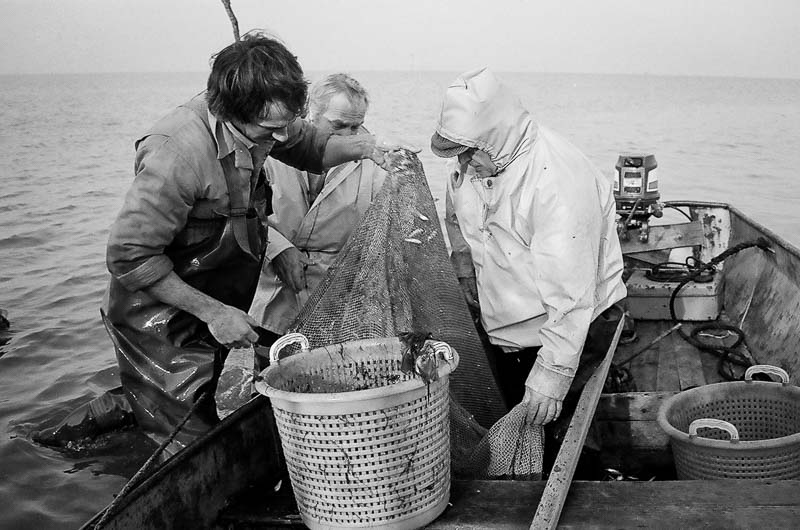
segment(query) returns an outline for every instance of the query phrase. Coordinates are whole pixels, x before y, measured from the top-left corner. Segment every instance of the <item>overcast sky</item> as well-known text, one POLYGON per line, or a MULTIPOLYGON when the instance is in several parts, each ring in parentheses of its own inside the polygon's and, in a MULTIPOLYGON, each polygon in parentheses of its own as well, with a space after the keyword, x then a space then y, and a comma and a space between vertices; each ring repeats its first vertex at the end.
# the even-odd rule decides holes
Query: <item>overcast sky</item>
MULTIPOLYGON (((306 71, 335 70, 434 70, 461 71, 483 63, 498 71, 516 71, 800 78, 800 0, 281 0, 230 0, 242 31, 264 27, 280 37, 297 56, 306 71)), ((207 71, 209 56, 232 41, 231 27, 220 0, 0 0, 0 73, 86 73, 90 72, 207 71)))

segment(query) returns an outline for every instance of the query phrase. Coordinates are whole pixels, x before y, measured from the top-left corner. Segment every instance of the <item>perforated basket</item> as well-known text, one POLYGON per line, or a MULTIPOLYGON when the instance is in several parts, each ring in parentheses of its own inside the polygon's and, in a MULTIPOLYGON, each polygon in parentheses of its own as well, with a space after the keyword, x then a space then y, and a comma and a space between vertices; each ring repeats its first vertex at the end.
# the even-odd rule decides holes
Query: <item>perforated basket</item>
POLYGON ((420 528, 433 520, 445 509, 449 499, 450 477, 449 404, 448 376, 458 363, 458 354, 443 342, 428 341, 425 345, 434 349, 438 360, 438 380, 426 385, 420 378, 400 371, 403 346, 397 338, 361 340, 309 350, 305 336, 291 333, 277 342, 270 351, 271 365, 260 374, 257 390, 270 398, 298 507, 304 523, 311 529, 329 529, 363 527, 390 529, 420 528), (303 347, 299 353, 278 361, 279 350, 293 341, 300 341, 303 347))
POLYGON ((800 388, 789 384, 787 372, 771 366, 759 365, 748 369, 744 381, 720 383, 703 386, 679 393, 665 401, 659 409, 658 424, 669 436, 679 479, 707 479, 724 478, 747 479, 800 479, 800 388), (752 381, 752 373, 763 372, 780 375, 783 383, 752 381))

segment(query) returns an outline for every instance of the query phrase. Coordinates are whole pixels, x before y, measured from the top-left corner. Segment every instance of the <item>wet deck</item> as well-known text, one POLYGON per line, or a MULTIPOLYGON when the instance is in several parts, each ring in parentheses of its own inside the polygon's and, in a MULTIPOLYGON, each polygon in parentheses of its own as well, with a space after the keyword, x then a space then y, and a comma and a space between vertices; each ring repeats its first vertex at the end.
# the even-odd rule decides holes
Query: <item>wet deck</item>
MULTIPOLYGON (((681 337, 680 332, 689 335, 696 326, 707 324, 706 322, 684 322, 679 330, 670 331, 675 325, 675 321, 661 320, 637 320, 636 325, 637 338, 633 343, 619 345, 613 361, 616 365, 622 363, 638 353, 636 357, 627 364, 632 375, 638 392, 675 392, 699 386, 724 381, 718 370, 719 357, 712 352, 700 350, 681 337), (645 350, 643 349, 664 334, 670 333, 645 350)), ((699 338, 708 345, 721 345, 732 344, 735 337, 729 330, 702 331, 699 338)), ((730 324, 724 316, 719 321, 730 324)), ((742 350, 745 355, 749 355, 743 345, 742 350)))
MULTIPOLYGON (((748 481, 716 480, 710 481, 615 482, 574 482, 559 522, 558 528, 754 528, 766 525, 770 528, 796 528, 800 520, 800 480, 772 481, 748 481)), ((529 527, 545 486, 543 482, 490 481, 453 481, 451 489, 450 506, 428 528, 433 530, 460 529, 504 529, 529 527)), ((295 510, 279 513, 275 502, 269 502, 266 495, 261 491, 261 502, 254 502, 255 498, 231 506, 220 516, 219 528, 254 529, 277 528, 305 528, 295 510)), ((292 499, 284 497, 285 509, 293 506, 292 499)))

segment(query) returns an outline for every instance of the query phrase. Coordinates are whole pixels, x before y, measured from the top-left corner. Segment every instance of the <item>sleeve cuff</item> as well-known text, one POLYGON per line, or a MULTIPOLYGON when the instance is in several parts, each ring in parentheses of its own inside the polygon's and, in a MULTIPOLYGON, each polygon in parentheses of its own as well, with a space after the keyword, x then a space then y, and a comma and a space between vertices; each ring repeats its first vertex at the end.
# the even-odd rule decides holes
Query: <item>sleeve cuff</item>
POLYGON ((470 253, 455 252, 451 252, 451 262, 457 277, 459 278, 470 277, 475 277, 475 272, 470 253))
POLYGON ((268 227, 268 243, 265 255, 267 260, 271 261, 285 250, 295 246, 276 229, 272 227, 268 227))
POLYGON ((169 274, 173 269, 173 262, 166 256, 162 254, 151 257, 143 263, 129 272, 116 276, 116 277, 125 288, 132 292, 141 290, 153 284, 169 274))
POLYGON ((560 400, 564 399, 571 385, 574 376, 565 375, 547 368, 537 359, 526 381, 526 385, 537 392, 548 397, 560 400))

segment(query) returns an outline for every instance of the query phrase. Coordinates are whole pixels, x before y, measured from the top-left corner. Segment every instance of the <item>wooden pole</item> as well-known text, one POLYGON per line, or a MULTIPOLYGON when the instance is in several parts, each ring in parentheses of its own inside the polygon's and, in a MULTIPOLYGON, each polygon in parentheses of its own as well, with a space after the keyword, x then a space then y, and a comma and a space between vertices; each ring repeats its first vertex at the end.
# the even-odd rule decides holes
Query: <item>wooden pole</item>
POLYGON ((240 41, 240 34, 239 30, 238 21, 232 9, 231 5, 230 0, 221 0, 225 8, 227 14, 231 23, 235 41, 240 41))
POLYGON ((587 382, 580 396, 576 409, 565 436, 531 524, 529 530, 552 530, 556 528, 566 499, 583 445, 595 412, 622 330, 626 316, 620 319, 612 341, 604 359, 587 382))

